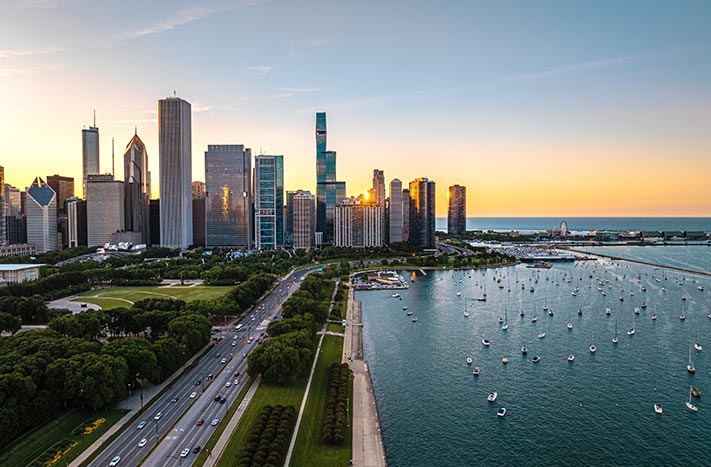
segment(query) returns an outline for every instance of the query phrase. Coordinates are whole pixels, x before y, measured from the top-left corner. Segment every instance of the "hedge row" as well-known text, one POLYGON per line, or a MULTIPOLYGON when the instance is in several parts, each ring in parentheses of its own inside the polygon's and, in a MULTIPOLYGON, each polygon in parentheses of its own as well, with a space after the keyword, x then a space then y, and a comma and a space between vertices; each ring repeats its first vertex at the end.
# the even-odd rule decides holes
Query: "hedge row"
POLYGON ((348 403, 349 383, 351 375, 351 370, 347 364, 334 363, 329 370, 328 383, 328 390, 326 400, 326 410, 323 422, 321 439, 323 443, 331 445, 339 444, 343 444, 345 437, 346 427, 348 416, 348 403))
POLYGON ((264 407, 259 417, 254 423, 250 432, 246 439, 247 445, 237 462, 237 467, 282 467, 294 429, 296 418, 296 412, 293 406, 284 407, 280 405, 264 407))

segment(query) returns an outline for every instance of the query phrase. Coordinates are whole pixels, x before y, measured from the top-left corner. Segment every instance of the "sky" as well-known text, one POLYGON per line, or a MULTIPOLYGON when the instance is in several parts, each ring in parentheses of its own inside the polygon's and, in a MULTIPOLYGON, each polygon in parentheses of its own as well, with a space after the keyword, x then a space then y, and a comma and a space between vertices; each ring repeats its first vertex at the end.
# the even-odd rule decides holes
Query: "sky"
POLYGON ((58 174, 76 177, 76 193, 81 193, 81 129, 91 125, 94 108, 100 133, 102 171, 111 171, 111 139, 115 137, 116 175, 122 177, 121 156, 135 129, 147 145, 154 193, 158 197, 157 100, 176 94, 192 103, 193 180, 204 180, 204 154, 208 144, 246 144, 256 154, 284 154, 286 190, 315 189, 315 111, 328 112, 328 149, 338 152, 338 178, 347 182, 347 195, 364 194, 371 185, 373 168, 384 169, 387 184, 393 177, 407 182, 424 175, 437 183, 437 216, 446 215, 448 185, 466 185, 468 216, 711 216, 711 1, 691 1, 417 1, 180 0, 175 1, 3 0, 0 4, 0 160, 7 182, 23 190, 37 176, 58 174))

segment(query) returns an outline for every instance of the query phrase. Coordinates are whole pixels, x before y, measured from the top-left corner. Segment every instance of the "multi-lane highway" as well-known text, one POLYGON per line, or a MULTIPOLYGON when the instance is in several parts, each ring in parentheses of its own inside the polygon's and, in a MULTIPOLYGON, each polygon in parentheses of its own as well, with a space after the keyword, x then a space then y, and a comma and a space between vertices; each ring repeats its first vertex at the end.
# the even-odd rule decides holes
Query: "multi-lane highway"
POLYGON ((256 305, 252 314, 245 317, 241 322, 242 327, 238 333, 234 327, 221 329, 214 335, 222 339, 187 374, 175 381, 165 394, 144 410, 142 418, 130 426, 93 461, 90 466, 108 466, 117 455, 121 458, 117 466, 191 466, 196 457, 195 448, 201 450, 216 428, 211 422, 217 419, 217 425, 228 422, 224 418, 229 408, 246 382, 247 356, 256 346, 262 331, 257 329, 261 321, 279 316, 281 312, 281 305, 297 289, 302 278, 318 267, 298 270, 286 278, 262 301, 256 305), (216 396, 225 397, 225 402, 216 401, 216 396), (186 449, 190 450, 185 457, 181 457, 181 452, 186 449), (140 422, 147 422, 139 429, 140 422))

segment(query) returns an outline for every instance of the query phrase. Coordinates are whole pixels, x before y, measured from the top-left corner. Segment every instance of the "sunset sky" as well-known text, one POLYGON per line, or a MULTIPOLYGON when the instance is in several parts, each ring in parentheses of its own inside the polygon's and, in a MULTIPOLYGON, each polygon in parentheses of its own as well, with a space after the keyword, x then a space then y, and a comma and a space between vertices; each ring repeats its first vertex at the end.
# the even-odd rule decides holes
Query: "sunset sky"
POLYGON ((82 128, 91 124, 94 108, 100 130, 102 171, 111 171, 111 137, 116 137, 117 176, 122 177, 121 155, 136 126, 147 147, 155 197, 158 193, 157 100, 174 93, 193 104, 193 180, 204 180, 204 152, 209 144, 246 144, 256 154, 284 154, 286 189, 315 189, 315 111, 328 112, 328 148, 338 152, 338 177, 347 182, 348 195, 363 193, 370 187, 373 168, 384 169, 387 182, 396 177, 406 182, 423 175, 437 182, 437 215, 446 215, 447 186, 457 183, 468 187, 468 216, 711 216, 711 2, 705 1, 386 1, 268 1, 256 0, 174 1, 4 0, 0 5, 0 165, 5 166, 6 182, 23 189, 38 175, 73 175, 80 194, 82 128))

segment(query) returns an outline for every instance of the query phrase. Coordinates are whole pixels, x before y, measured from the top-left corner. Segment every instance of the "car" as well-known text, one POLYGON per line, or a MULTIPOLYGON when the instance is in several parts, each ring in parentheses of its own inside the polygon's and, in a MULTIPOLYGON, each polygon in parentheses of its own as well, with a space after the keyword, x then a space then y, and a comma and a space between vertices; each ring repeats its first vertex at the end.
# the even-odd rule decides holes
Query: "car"
POLYGON ((238 338, 238 336, 236 335, 235 336, 234 335, 232 339, 234 340, 237 340, 238 338))
POLYGON ((247 357, 247 353, 243 353, 243 358, 246 358, 247 357))
POLYGON ((213 374, 211 373, 209 373, 206 378, 206 380, 211 380, 213 378, 213 374))
POLYGON ((233 341, 231 344, 231 346, 236 346, 237 345, 236 341, 233 341))
POLYGON ((214 426, 218 425, 219 421, 219 420, 220 419, 216 418, 212 420, 211 425, 214 426))
POLYGON ((227 381, 225 386, 228 388, 231 386, 231 382, 229 381, 227 381))
POLYGON ((201 384, 201 380, 197 380, 195 383, 196 386, 199 386, 201 384))
POLYGON ((188 456, 190 452, 190 449, 188 448, 186 448, 181 451, 180 457, 184 458, 188 456))
POLYGON ((145 439, 144 437, 143 440, 142 438, 138 444, 138 447, 142 447, 146 445, 147 441, 146 437, 145 439))
POLYGON ((218 353, 216 354, 216 358, 218 358, 222 355, 219 353, 218 353))
POLYGON ((237 379, 235 379, 233 384, 236 385, 238 385, 239 384, 239 380, 237 379))
POLYGON ((154 417, 154 420, 160 420, 160 419, 162 416, 162 412, 158 412, 154 417))
POLYGON ((192 392, 189 397, 192 399, 193 399, 197 396, 197 392, 192 392))
POLYGON ((202 418, 197 421, 196 426, 202 426, 204 422, 204 420, 202 418))
POLYGON ((109 466, 114 466, 118 465, 121 459, 120 456, 116 456, 110 461, 109 466))
POLYGON ((219 402, 222 404, 224 404, 226 401, 226 397, 222 396, 221 397, 219 402))
POLYGON ((137 429, 142 429, 147 425, 147 421, 142 421, 137 425, 137 429))
POLYGON ((220 401, 220 400, 222 396, 218 394, 218 395, 215 396, 214 401, 220 401))
POLYGON ((239 377, 240 373, 241 372, 236 372, 234 376, 237 377, 239 377))
POLYGON ((178 400, 178 396, 173 396, 173 397, 170 402, 172 403, 176 403, 178 400))
POLYGON ((200 451, 201 447, 201 445, 200 447, 199 445, 194 447, 192 452, 194 453, 198 453, 200 451))
POLYGON ((225 364, 227 361, 227 359, 226 358, 222 358, 221 363, 221 364, 225 364))

